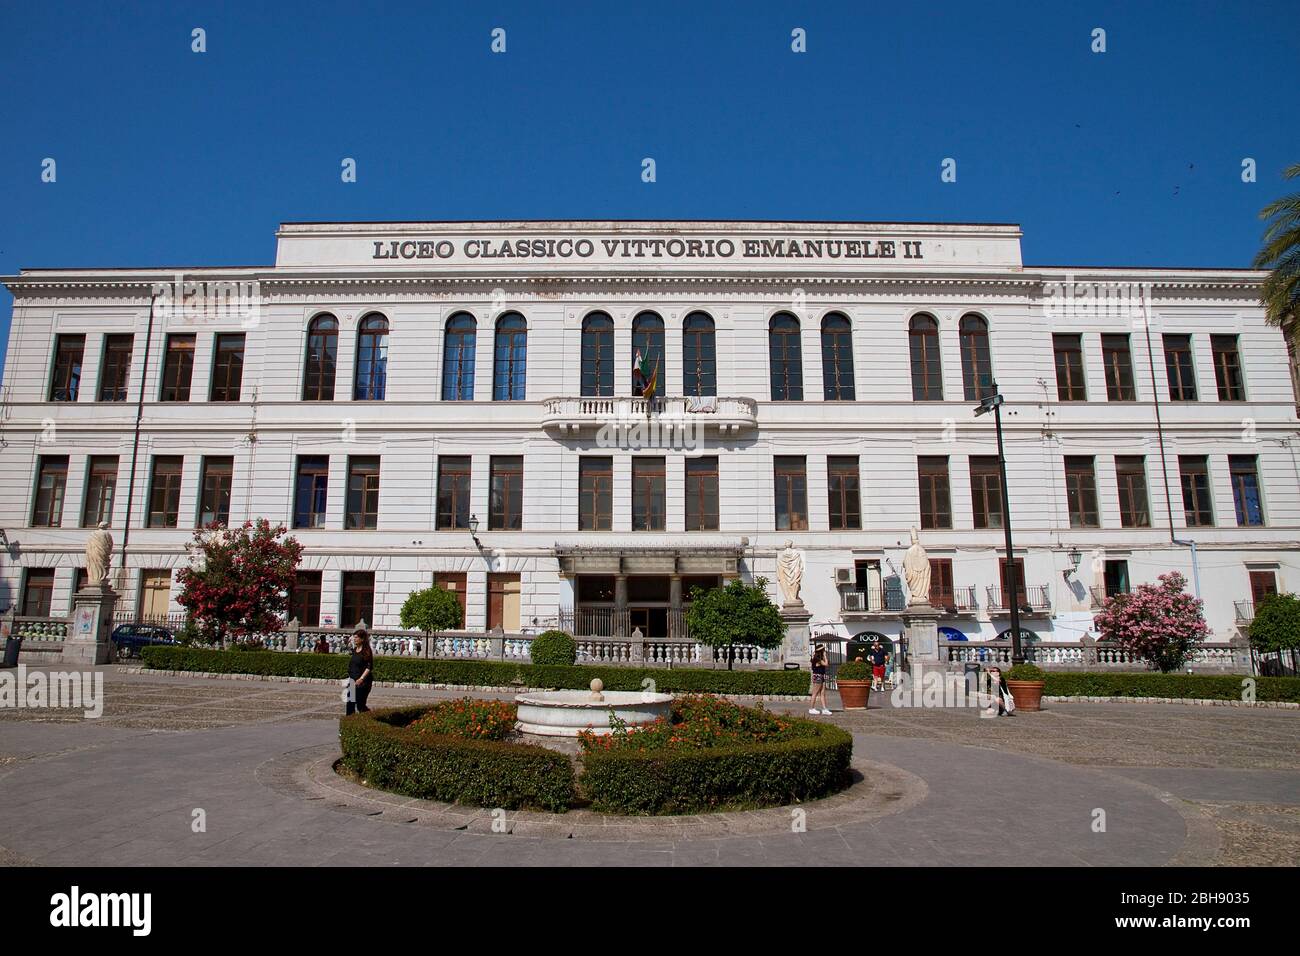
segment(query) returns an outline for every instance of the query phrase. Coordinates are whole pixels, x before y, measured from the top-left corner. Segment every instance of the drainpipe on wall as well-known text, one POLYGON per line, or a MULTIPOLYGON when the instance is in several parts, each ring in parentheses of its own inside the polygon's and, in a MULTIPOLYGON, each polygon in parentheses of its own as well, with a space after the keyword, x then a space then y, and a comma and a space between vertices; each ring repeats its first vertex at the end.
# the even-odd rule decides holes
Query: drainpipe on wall
POLYGON ((128 485, 126 514, 123 534, 119 572, 125 584, 128 543, 131 527, 133 502, 146 384, 148 376, 157 291, 152 291, 150 299, 142 372, 140 378, 137 406, 133 432, 133 444, 128 485))

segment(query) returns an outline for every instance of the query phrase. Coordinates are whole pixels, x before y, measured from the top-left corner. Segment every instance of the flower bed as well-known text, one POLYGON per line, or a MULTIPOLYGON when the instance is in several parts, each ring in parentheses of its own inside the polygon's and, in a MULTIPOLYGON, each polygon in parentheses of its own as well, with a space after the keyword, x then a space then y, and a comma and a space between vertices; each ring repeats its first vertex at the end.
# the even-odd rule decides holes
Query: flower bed
MULTIPOLYGON (((431 708, 426 705, 370 711, 341 718, 340 728, 344 766, 370 786, 410 796, 487 807, 511 809, 530 808, 563 813, 575 800, 575 779, 572 764, 566 755, 538 746, 505 742, 479 734, 485 725, 495 727, 496 717, 490 706, 459 709, 452 702, 431 708)), ((497 702, 475 701, 474 705, 491 705, 497 702)))
POLYGON ((850 784, 851 735, 837 727, 745 707, 707 697, 686 697, 674 702, 672 718, 638 728, 615 727, 615 733, 606 736, 582 735, 583 771, 579 779, 580 788, 595 810, 625 814, 680 814, 777 805, 825 796, 850 784))

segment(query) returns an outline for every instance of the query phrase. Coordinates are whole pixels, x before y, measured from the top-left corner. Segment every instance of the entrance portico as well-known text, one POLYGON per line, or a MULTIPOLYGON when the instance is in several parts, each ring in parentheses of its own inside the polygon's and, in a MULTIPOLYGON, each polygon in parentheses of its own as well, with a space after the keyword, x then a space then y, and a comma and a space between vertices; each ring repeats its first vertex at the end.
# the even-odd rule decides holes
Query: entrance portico
POLYGON ((573 607, 560 609, 560 626, 577 636, 628 636, 638 629, 644 637, 683 639, 688 637, 685 614, 693 588, 709 589, 721 586, 738 576, 741 546, 684 549, 676 547, 555 547, 561 575, 572 582, 573 607))

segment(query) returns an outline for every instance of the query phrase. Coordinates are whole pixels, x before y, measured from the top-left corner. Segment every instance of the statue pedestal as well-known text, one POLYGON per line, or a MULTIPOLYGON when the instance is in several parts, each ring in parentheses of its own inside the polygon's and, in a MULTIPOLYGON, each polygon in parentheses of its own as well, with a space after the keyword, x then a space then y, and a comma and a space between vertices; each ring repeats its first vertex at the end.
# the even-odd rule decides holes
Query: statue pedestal
POLYGON ((938 621, 940 612, 927 603, 907 606, 902 615, 902 621, 908 641, 909 664, 934 665, 941 664, 937 636, 938 621))
POLYGON ((89 666, 111 663, 113 647, 111 641, 113 614, 119 595, 106 585, 93 585, 82 589, 74 594, 74 609, 63 645, 62 662, 76 666, 89 666))
POLYGON ((811 612, 807 611, 803 603, 782 606, 780 613, 786 630, 782 646, 782 656, 784 662, 808 666, 811 658, 810 635, 809 623, 811 618, 811 612))

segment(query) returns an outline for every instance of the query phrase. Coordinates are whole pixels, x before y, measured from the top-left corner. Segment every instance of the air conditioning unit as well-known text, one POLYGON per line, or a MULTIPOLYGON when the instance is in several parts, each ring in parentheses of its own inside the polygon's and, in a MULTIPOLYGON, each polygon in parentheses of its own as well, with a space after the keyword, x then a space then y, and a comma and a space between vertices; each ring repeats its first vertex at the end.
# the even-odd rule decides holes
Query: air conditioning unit
POLYGON ((855 572, 853 568, 847 567, 835 568, 835 582, 837 586, 852 586, 855 582, 855 572))

